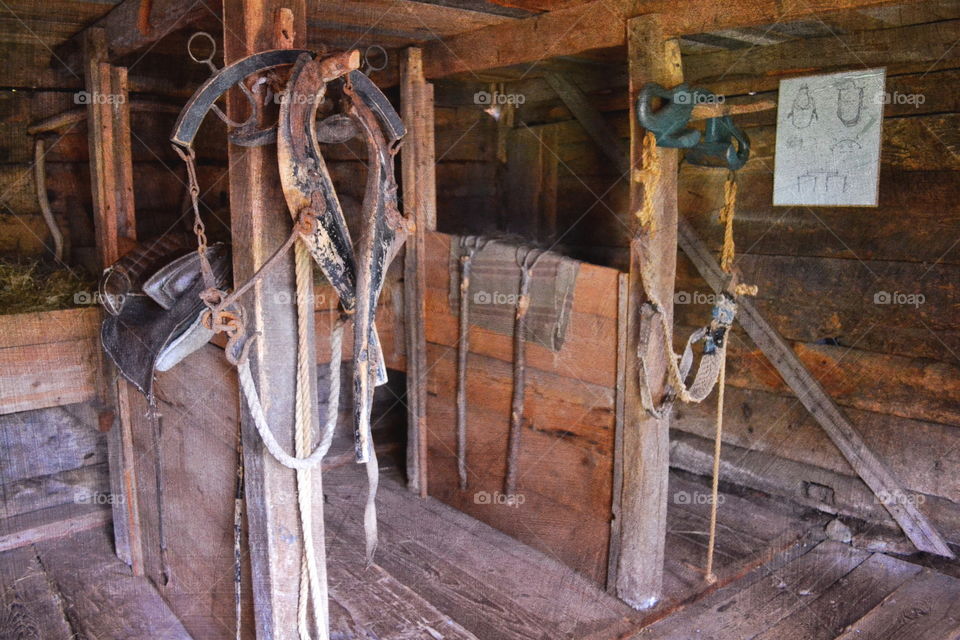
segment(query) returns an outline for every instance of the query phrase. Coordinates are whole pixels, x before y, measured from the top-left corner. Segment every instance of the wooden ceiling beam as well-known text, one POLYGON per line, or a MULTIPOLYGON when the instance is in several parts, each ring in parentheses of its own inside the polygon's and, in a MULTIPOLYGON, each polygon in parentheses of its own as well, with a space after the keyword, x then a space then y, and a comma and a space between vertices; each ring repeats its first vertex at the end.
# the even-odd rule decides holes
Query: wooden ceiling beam
POLYGON ((147 4, 140 0, 123 0, 101 18, 56 48, 54 60, 58 60, 75 73, 82 71, 82 44, 85 33, 93 28, 103 29, 106 35, 109 59, 113 62, 126 55, 146 49, 172 32, 187 28, 221 9, 219 1, 211 7, 203 2, 185 2, 181 0, 153 0, 147 4))
POLYGON ((679 3, 674 0, 593 0, 595 1, 457 35, 426 45, 424 49, 425 74, 431 78, 536 61, 553 56, 574 54, 595 49, 625 45, 624 24, 627 19, 648 14, 661 14, 665 32, 672 37, 805 19, 813 16, 894 4, 913 4, 922 0, 734 0, 721 3, 710 0, 691 0, 679 3))

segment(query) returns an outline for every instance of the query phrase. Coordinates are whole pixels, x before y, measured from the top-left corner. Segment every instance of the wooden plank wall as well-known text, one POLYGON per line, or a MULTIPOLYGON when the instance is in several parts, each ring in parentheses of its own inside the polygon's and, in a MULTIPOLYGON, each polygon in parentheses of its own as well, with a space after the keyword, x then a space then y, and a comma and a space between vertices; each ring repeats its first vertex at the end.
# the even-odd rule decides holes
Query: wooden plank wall
MULTIPOLYGON (((741 172, 736 227, 739 266, 745 281, 759 285, 758 306, 849 416, 879 456, 886 461, 949 540, 959 544, 960 413, 956 401, 960 387, 960 295, 955 284, 960 278, 957 137, 960 97, 955 88, 960 70, 954 43, 960 35, 956 11, 941 2, 938 16, 920 16, 922 24, 889 24, 887 29, 858 33, 852 29, 884 25, 852 19, 838 35, 767 46, 683 56, 686 80, 740 100, 747 91, 759 92, 749 100, 776 99, 778 77, 864 67, 887 66, 890 103, 885 107, 879 208, 772 207, 775 111, 738 117, 753 142, 752 159, 741 172), (882 304, 884 294, 922 294, 923 304, 882 304)), ((850 514, 893 525, 887 514, 753 344, 738 329, 730 351, 725 429, 725 479, 829 511, 850 514)), ((558 221, 570 254, 625 269, 626 247, 621 241, 627 189, 580 126, 566 119, 533 127, 560 129, 558 221)), ((716 217, 722 204, 724 172, 681 164, 680 210, 716 252, 724 235, 716 217)), ((680 406, 674 424, 673 464, 693 472, 709 474, 714 405, 680 406)), ((708 288, 682 253, 678 256, 676 345, 709 317, 708 288)), ((591 99, 625 140, 628 129, 622 88, 591 94, 591 99)), ((517 116, 532 121, 562 118, 562 110, 529 104, 517 116)))
MULTIPOLYGON (((51 60, 50 44, 39 44, 37 31, 52 39, 50 15, 56 15, 66 37, 70 29, 76 31, 105 10, 102 4, 56 2, 41 15, 34 7, 15 6, 12 10, 25 17, 6 26, 15 32, 22 31, 16 44, 5 42, 12 35, 5 31, 0 36, 0 49, 9 63, 0 100, 0 257, 51 257, 45 246, 52 244, 38 204, 33 169, 33 138, 26 132, 29 125, 62 112, 83 107, 83 70, 66 68, 62 60, 51 60)), ((168 113, 134 110, 131 119, 135 196, 138 207, 138 237, 148 238, 176 228, 184 193, 185 173, 168 140, 176 115, 168 113)), ((86 123, 81 121, 46 136, 47 193, 54 214, 64 234, 66 246, 72 252, 71 268, 83 266, 95 274, 97 267, 92 258, 94 242, 86 123)), ((180 105, 204 79, 205 67, 185 63, 186 55, 178 50, 179 63, 158 68, 159 50, 129 62, 129 90, 138 100, 180 105)), ((228 221, 226 206, 225 158, 222 142, 223 128, 213 117, 197 144, 205 209, 228 221)))
POLYGON ((605 577, 611 507, 617 319, 617 271, 603 267, 581 264, 575 286, 571 317, 564 348, 555 353, 537 344, 527 343, 526 423, 519 458, 518 491, 524 503, 514 506, 496 503, 503 490, 513 371, 513 337, 471 326, 467 374, 468 416, 468 491, 458 489, 455 449, 455 398, 458 319, 448 306, 450 236, 438 232, 427 238, 427 302, 429 466, 431 495, 553 556, 602 584, 605 577))
MULTIPOLYGON (((776 98, 776 76, 809 61, 814 72, 870 65, 887 66, 887 91, 892 97, 883 126, 879 208, 792 208, 771 206, 775 126, 774 112, 754 114, 742 120, 753 143, 753 157, 741 173, 736 230, 741 256, 738 263, 746 281, 759 285, 758 306, 857 425, 866 440, 910 489, 919 493, 920 506, 952 543, 960 543, 956 497, 960 492, 960 414, 956 401, 960 387, 960 296, 955 285, 960 277, 960 256, 954 243, 959 226, 956 130, 960 117, 960 99, 955 89, 959 63, 950 46, 960 35, 959 20, 946 20, 842 37, 839 44, 832 38, 780 44, 736 64, 728 52, 692 56, 685 62, 692 80, 722 92, 760 91, 759 98, 776 98), (922 294, 922 305, 883 303, 884 294, 922 294), (729 76, 721 78, 718 69, 729 61, 729 76)), ((772 458, 768 463, 812 465, 811 477, 775 480, 776 492, 831 509, 872 511, 877 505, 842 458, 747 339, 738 333, 730 355, 727 442, 772 458)), ((687 165, 681 172, 681 209, 716 251, 723 237, 715 218, 722 199, 721 176, 687 165)), ((676 423, 680 430, 700 437, 707 435, 702 407, 695 407, 676 423)), ((692 293, 707 291, 687 260, 682 259, 677 288, 692 293)), ((677 305, 677 325, 691 325, 707 311, 704 305, 677 305)), ((748 456, 741 458, 744 468, 759 464, 748 456)), ((878 510, 878 519, 887 523, 886 514, 878 510)))
POLYGON ((0 549, 14 548, 36 540, 59 536, 108 521, 115 499, 110 489, 106 435, 100 431, 101 413, 97 399, 100 386, 99 324, 100 312, 95 307, 58 311, 0 316, 0 549))

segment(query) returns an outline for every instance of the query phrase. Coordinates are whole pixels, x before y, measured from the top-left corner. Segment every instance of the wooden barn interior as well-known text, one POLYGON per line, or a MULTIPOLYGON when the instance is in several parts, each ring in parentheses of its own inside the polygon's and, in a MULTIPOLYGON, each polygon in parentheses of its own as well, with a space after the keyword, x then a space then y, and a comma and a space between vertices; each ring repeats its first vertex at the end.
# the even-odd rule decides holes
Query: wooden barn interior
POLYGON ((405 639, 947 640, 960 638, 960 130, 960 0, 0 0, 0 531, 0 639, 405 639), (167 325, 139 330, 123 321, 133 304, 153 324, 185 307, 189 333, 203 336, 176 366, 162 367, 151 338, 167 325), (136 273, 147 257, 191 268, 187 292, 163 307, 136 273), (837 167, 847 152, 862 158, 850 174, 814 170, 794 179, 810 200, 791 202, 779 185, 796 157, 837 167), (855 140, 827 139, 828 121, 851 127, 870 111, 855 140), (807 83, 834 91, 830 102, 812 100, 807 83), (146 394, 127 370, 146 365, 146 394), (225 265, 232 277, 207 269, 216 250, 225 265), (111 295, 109 275, 121 275, 130 288, 111 295), (692 372, 679 356, 694 335, 692 372))

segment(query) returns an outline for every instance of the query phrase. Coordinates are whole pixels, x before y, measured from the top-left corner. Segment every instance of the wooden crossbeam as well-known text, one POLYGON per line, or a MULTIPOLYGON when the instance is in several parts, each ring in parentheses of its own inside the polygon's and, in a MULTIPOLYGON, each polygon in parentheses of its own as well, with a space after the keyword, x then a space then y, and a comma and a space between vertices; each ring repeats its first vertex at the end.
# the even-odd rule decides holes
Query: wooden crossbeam
MULTIPOLYGON (((917 508, 912 494, 906 491, 890 469, 876 456, 844 413, 800 360, 789 345, 761 314, 749 299, 740 299, 738 305, 737 320, 773 365, 803 405, 819 423, 853 468, 874 493, 919 550, 951 558, 954 554, 934 526, 917 508)), ((687 221, 680 220, 678 242, 709 286, 717 292, 723 290, 725 283, 724 275, 712 254, 687 221)))
POLYGON ((62 61, 69 69, 78 70, 82 67, 82 45, 87 33, 94 28, 104 31, 107 46, 107 60, 115 60, 125 55, 146 49, 174 31, 184 29, 206 17, 210 17, 219 7, 220 3, 213 3, 178 0, 123 0, 101 18, 79 33, 54 49, 54 60, 62 61))
POLYGON ((798 20, 829 13, 894 4, 918 3, 922 0, 812 0, 808 2, 784 2, 780 0, 731 0, 724 2, 709 0, 596 0, 587 3, 465 33, 429 43, 424 49, 424 71, 429 78, 539 61, 553 56, 570 55, 591 50, 625 45, 624 21, 637 16, 660 14, 665 35, 676 36, 798 20))

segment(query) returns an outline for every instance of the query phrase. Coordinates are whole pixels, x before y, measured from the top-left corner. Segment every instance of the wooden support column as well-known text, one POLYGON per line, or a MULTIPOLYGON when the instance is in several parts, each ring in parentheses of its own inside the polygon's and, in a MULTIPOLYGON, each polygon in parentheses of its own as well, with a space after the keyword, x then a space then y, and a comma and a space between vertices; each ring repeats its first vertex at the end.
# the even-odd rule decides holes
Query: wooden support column
MULTIPOLYGON (((244 402, 241 398, 249 551, 251 560, 254 613, 257 638, 296 639, 298 593, 302 548, 301 528, 297 511, 295 472, 278 464, 264 447, 244 402)), ((290 251, 242 298, 249 334, 260 333, 249 353, 250 364, 268 422, 278 442, 289 452, 294 452, 297 337, 296 306, 288 303, 295 298, 294 253, 290 251)), ((244 147, 229 145, 228 151, 234 283, 239 284, 250 278, 291 233, 292 223, 280 185, 276 146, 244 147)), ((285 46, 304 47, 307 39, 306 0, 224 0, 224 53, 226 65, 260 51, 285 46)), ((313 523, 318 564, 325 566, 322 478, 318 470, 313 475, 313 523)), ((229 117, 242 122, 250 109, 240 90, 232 89, 227 102, 229 117)), ((314 434, 320 420, 314 403, 314 434)), ((315 353, 313 338, 308 352, 315 353)), ((324 585, 323 601, 328 600, 324 585)), ((314 335, 311 316, 310 335, 314 335)))
MULTIPOLYGON (((618 596, 633 607, 643 609, 653 607, 660 598, 662 586, 668 490, 669 446, 669 415, 657 420, 647 414, 641 404, 637 362, 641 305, 646 299, 640 272, 651 273, 650 286, 662 306, 668 325, 672 325, 672 308, 676 263, 677 213, 677 150, 657 147, 648 152, 643 149, 644 130, 637 123, 635 108, 637 94, 645 83, 652 81, 671 88, 682 81, 680 51, 676 40, 666 40, 656 15, 627 20, 630 110, 630 198, 632 234, 630 253, 624 416, 620 467, 623 471, 620 511, 620 545, 616 584, 618 596), (654 178, 642 176, 639 169, 651 163, 661 168, 654 178), (644 209, 652 215, 643 225, 637 215, 644 209)), ((666 390, 666 361, 663 340, 670 339, 654 329, 644 354, 653 401, 659 405, 666 390)))
POLYGON ((402 172, 403 206, 408 215, 412 213, 416 229, 414 234, 407 240, 404 267, 404 285, 407 367, 407 398, 408 432, 407 466, 409 487, 423 497, 427 496, 427 440, 426 403, 427 372, 425 326, 425 239, 428 232, 436 229, 436 206, 433 84, 425 82, 421 48, 407 48, 400 62, 401 76, 401 101, 402 117, 408 131, 401 152, 402 172))
MULTIPOLYGON (((105 32, 101 29, 90 29, 84 34, 85 90, 81 95, 86 100, 89 150, 97 253, 100 266, 105 267, 113 263, 136 244, 135 206, 134 202, 127 69, 108 64, 105 32)), ((131 566, 135 575, 142 575, 144 571, 141 530, 129 394, 138 392, 104 361, 103 383, 99 391, 101 421, 104 427, 109 427, 107 442, 112 494, 117 497, 113 504, 114 527, 117 556, 131 566)))

